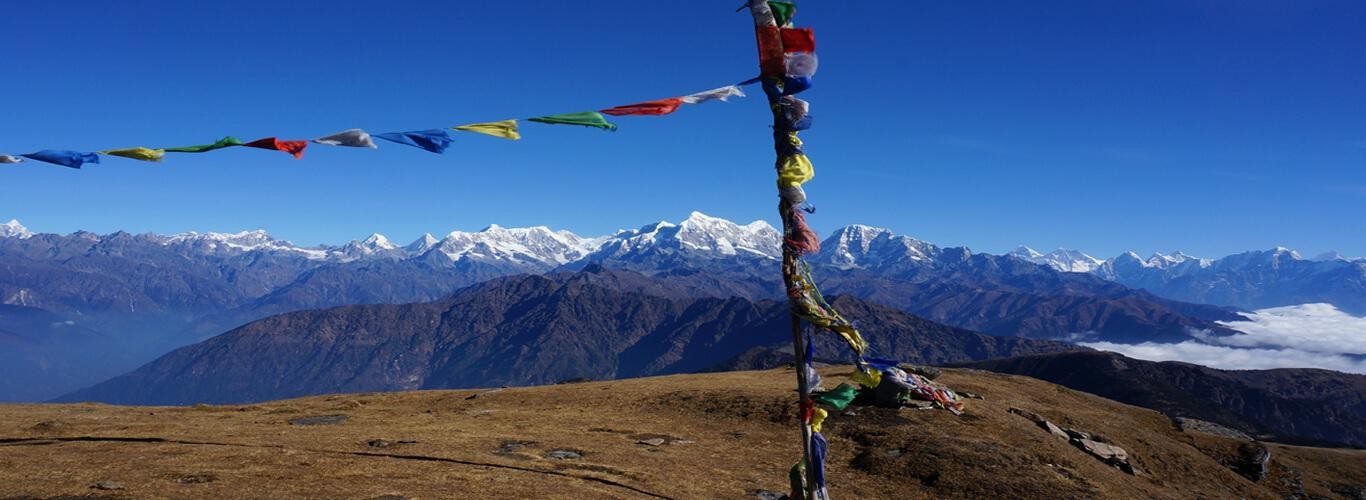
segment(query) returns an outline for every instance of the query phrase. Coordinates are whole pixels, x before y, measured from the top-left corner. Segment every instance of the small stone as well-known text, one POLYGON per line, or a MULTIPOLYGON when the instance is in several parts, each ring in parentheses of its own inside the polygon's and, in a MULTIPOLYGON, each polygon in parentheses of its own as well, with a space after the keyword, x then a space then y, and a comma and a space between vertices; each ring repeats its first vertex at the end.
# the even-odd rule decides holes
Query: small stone
POLYGON ((519 441, 504 441, 499 448, 494 451, 494 453, 503 454, 512 453, 516 451, 521 450, 536 443, 519 441))
POLYGON ((207 473, 195 474, 181 475, 172 477, 171 482, 179 484, 201 484, 213 482, 218 479, 216 475, 207 473))
POLYGON ((901 456, 903 454, 903 450, 899 449, 890 449, 892 450, 887 450, 886 455, 889 457, 893 458, 901 456))
POLYGON ((786 500, 790 497, 785 493, 768 490, 756 490, 751 495, 761 500, 786 500))
POLYGON ((858 416, 858 413, 852 410, 846 410, 841 413, 842 416, 849 417, 853 417, 858 416))
POLYGON ((934 402, 913 400, 904 403, 902 409, 906 409, 925 410, 934 408, 934 402))
POLYGON ((1014 407, 1008 408, 1008 412, 1021 416, 1036 423, 1040 423, 1046 421, 1045 419, 1036 413, 1014 407))
POLYGON ((636 443, 643 444, 656 447, 661 446, 665 444, 666 440, 662 438, 655 438, 651 439, 641 440, 636 443))
POLYGON ((694 440, 680 439, 676 440, 670 441, 670 444, 678 445, 693 444, 696 442, 694 440))
POLYGON ((966 398, 984 400, 985 398, 981 395, 975 393, 964 391, 958 391, 957 394, 966 398))
POLYGON ((577 452, 569 450, 551 450, 545 456, 550 459, 561 460, 578 459, 583 458, 581 454, 577 452))
POLYGON ((368 441, 367 440, 367 445, 374 448, 386 448, 393 445, 393 443, 389 441, 382 439, 373 439, 368 441))
POLYGON ((303 426, 326 425, 335 425, 346 421, 350 418, 345 415, 324 415, 322 416, 314 416, 302 417, 289 420, 289 425, 303 426))
POLYGON ((115 490, 124 490, 125 486, 121 483, 113 481, 103 481, 94 484, 90 487, 93 489, 110 491, 115 490))
POLYGON ((1049 421, 1045 420, 1038 424, 1051 434, 1065 440, 1070 440, 1071 437, 1068 433, 1058 426, 1049 421))

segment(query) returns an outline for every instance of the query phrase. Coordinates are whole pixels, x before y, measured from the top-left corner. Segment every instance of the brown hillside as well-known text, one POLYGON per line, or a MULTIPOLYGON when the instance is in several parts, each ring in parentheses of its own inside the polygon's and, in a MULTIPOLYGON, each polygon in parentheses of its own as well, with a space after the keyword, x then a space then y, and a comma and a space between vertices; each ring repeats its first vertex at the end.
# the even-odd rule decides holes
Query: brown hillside
MULTIPOLYGON (((385 498, 519 497, 586 498, 614 497, 737 498, 762 490, 784 490, 786 471, 797 458, 791 370, 687 375, 487 391, 469 390, 323 396, 246 406, 126 407, 92 404, 0 406, 0 499, 73 495, 148 498, 277 498, 282 497, 385 498), (299 426, 300 418, 345 415, 340 423, 299 426), (556 459, 559 450, 575 452, 578 458, 556 459), (657 447, 640 441, 664 439, 657 447)), ((834 498, 1140 498, 1279 498, 1296 494, 1351 498, 1366 488, 1366 452, 1270 445, 1270 476, 1256 483, 1220 464, 1236 462, 1240 441, 1178 430, 1164 415, 1025 377, 964 370, 947 370, 939 380, 958 390, 982 394, 986 400, 972 399, 963 418, 941 410, 855 408, 856 416, 833 415, 824 429, 830 441, 829 485, 834 498), (1093 458, 1008 410, 1011 406, 1033 411, 1060 425, 1088 431, 1126 449, 1140 474, 1132 476, 1093 458)), ((839 381, 849 368, 825 368, 828 387, 839 381)))

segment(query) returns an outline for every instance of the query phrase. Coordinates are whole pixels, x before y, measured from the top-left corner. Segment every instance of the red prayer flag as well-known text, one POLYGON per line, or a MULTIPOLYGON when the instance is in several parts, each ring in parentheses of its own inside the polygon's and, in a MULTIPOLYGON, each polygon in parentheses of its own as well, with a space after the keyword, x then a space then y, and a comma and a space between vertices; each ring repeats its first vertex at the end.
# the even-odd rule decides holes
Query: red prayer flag
POLYGON ((292 141, 286 140, 282 140, 272 137, 268 137, 244 144, 244 146, 253 147, 263 149, 282 151, 291 154, 296 159, 301 159, 308 142, 301 140, 292 141))
POLYGON ((774 77, 783 75, 785 71, 782 40, 780 36, 779 28, 774 26, 757 27, 756 40, 757 38, 761 71, 761 75, 767 77, 774 77))
POLYGON ((665 115, 674 112, 683 102, 681 98, 675 97, 626 105, 600 110, 601 113, 614 116, 633 115, 665 115))
POLYGON ((815 52, 815 46, 814 33, 811 28, 782 28, 780 31, 782 45, 784 52, 815 52))

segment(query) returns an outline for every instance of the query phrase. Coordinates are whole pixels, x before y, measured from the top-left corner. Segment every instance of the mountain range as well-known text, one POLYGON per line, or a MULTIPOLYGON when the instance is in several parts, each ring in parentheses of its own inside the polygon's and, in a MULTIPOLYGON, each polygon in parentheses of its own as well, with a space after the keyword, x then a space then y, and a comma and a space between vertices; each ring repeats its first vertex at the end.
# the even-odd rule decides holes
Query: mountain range
MULTIPOLYGON (((258 319, 289 312, 362 304, 401 304, 444 300, 463 288, 506 276, 581 270, 593 265, 638 272, 653 278, 681 284, 689 298, 741 298, 755 302, 782 298, 777 268, 782 235, 763 220, 741 225, 695 212, 679 223, 660 222, 591 239, 545 227, 507 228, 494 225, 475 232, 454 231, 441 238, 425 235, 404 246, 378 234, 337 246, 301 247, 263 232, 99 235, 84 231, 63 235, 30 232, 15 220, 0 226, 0 303, 31 308, 70 318, 75 324, 123 346, 111 372, 127 371, 174 348, 197 342, 258 319)), ((1177 301, 1152 288, 1136 289, 1097 273, 1066 272, 1016 256, 975 253, 964 247, 943 247, 878 228, 853 224, 833 232, 809 259, 826 293, 849 295, 958 328, 1005 336, 1119 342, 1190 340, 1192 330, 1220 336, 1237 334, 1219 323, 1244 319, 1232 308, 1177 301)), ((45 376, 38 372, 0 382, 0 400, 17 398, 17 390, 45 376)), ((74 375, 67 390, 98 381, 93 371, 74 375)), ((79 346, 42 351, 47 360, 74 356, 79 346)), ((1278 281, 1262 295, 1286 295, 1294 286, 1278 281)))
MULTIPOLYGON (((434 302, 399 305, 363 305, 289 313, 260 320, 197 344, 179 349, 128 374, 60 398, 64 401, 96 401, 126 404, 242 403, 333 392, 360 392, 544 384, 573 379, 604 379, 693 372, 730 364, 755 349, 780 350, 791 342, 789 315, 785 301, 731 298, 694 298, 687 286, 590 264, 584 271, 500 278, 467 288, 449 298, 434 302)), ((996 337, 940 325, 887 307, 841 296, 832 302, 869 331, 872 352, 912 362, 941 363, 1078 349, 1063 342, 996 337)), ((815 338, 820 359, 849 360, 846 349, 833 335, 822 334, 815 338)))
POLYGON ((1304 258, 1298 252, 1282 247, 1261 251, 1251 251, 1216 259, 1198 258, 1179 252, 1169 255, 1157 253, 1146 259, 1131 251, 1103 261, 1079 251, 1062 249, 1043 254, 1027 247, 1019 247, 1008 255, 1065 272, 1087 273, 1134 288, 1143 289, 1172 300, 1234 307, 1251 310, 1309 303, 1329 303, 1346 312, 1356 315, 1366 315, 1366 258, 1347 258, 1336 252, 1329 252, 1311 259, 1304 258))

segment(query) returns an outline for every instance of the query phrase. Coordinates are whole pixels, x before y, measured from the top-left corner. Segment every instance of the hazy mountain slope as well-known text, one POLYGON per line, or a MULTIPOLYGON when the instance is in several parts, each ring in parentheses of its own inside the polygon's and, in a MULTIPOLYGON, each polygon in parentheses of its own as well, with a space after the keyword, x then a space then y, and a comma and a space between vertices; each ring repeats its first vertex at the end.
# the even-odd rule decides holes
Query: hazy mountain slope
MULTIPOLYGON (((354 306, 292 313, 261 320, 195 345, 180 349, 126 375, 61 398, 66 401, 91 400, 142 404, 251 401, 337 391, 373 391, 549 383, 579 377, 602 379, 694 371, 712 367, 755 347, 778 347, 791 342, 786 303, 775 301, 752 302, 741 298, 680 298, 642 293, 637 287, 643 277, 598 268, 584 273, 503 278, 467 288, 448 300, 422 304, 354 306), (611 282, 627 282, 631 286, 611 287, 611 282)), ((877 354, 918 362, 943 362, 1073 349, 1067 344, 1019 339, 1000 339, 930 323, 897 311, 847 298, 838 300, 865 328, 877 354)), ((817 344, 823 357, 849 359, 833 335, 821 335, 817 344)))

